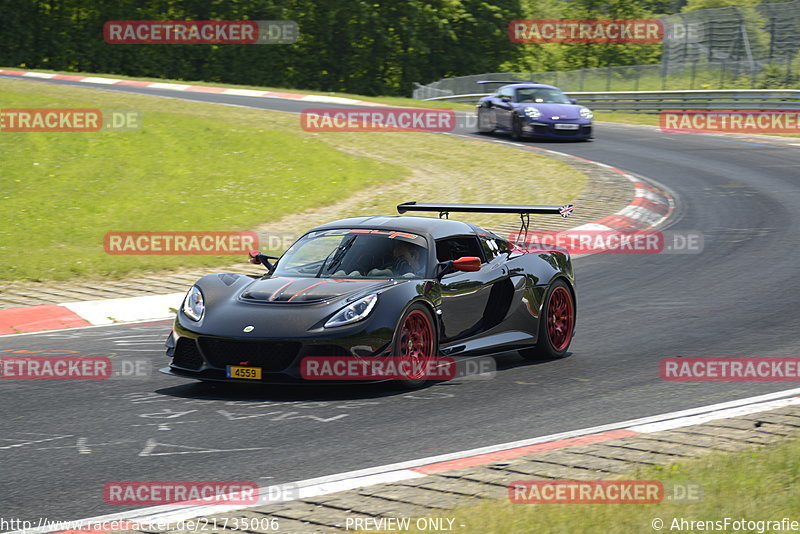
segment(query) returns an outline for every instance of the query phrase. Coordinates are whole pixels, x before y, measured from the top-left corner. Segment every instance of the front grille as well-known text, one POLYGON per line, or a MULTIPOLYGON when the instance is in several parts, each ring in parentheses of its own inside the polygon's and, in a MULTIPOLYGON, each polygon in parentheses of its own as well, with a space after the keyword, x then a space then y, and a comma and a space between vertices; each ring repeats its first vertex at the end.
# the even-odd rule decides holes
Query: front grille
POLYGON ((248 365, 260 367, 267 371, 277 372, 282 371, 291 365, 298 353, 301 346, 300 342, 244 341, 200 337, 199 342, 202 353, 212 366, 222 368, 231 365, 248 365))
POLYGON ((570 130, 553 129, 553 133, 557 135, 569 136, 573 136, 581 134, 581 133, 580 129, 570 130))
POLYGON ((317 345, 308 347, 306 356, 322 357, 341 356, 352 356, 352 354, 346 349, 338 345, 322 344, 324 345, 317 345))
POLYGON ((203 359, 197 347, 196 342, 192 339, 181 337, 177 342, 173 359, 173 365, 184 369, 197 370, 201 368, 203 364, 203 359))

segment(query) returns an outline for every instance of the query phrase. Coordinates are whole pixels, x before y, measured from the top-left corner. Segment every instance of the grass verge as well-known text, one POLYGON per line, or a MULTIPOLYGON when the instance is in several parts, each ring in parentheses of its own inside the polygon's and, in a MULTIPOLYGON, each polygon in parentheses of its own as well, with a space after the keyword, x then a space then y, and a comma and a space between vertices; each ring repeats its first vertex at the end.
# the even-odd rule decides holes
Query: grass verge
MULTIPOLYGON (((453 530, 458 533, 505 534, 531 533, 550 534, 600 533, 609 534, 629 534, 663 532, 733 532, 730 525, 726 528, 691 525, 680 521, 723 521, 727 517, 733 521, 741 519, 759 521, 800 520, 800 440, 790 440, 738 453, 713 453, 701 459, 683 461, 669 466, 657 466, 636 471, 619 478, 633 480, 659 480, 685 486, 686 482, 698 483, 703 487, 700 502, 688 504, 572 504, 513 504, 508 501, 487 501, 480 504, 437 514, 438 516, 455 517, 454 525, 465 525, 453 530), (653 526, 657 519, 661 521, 661 530, 653 526)), ((755 527, 742 529, 735 532, 776 532, 780 531, 755 522, 755 527)), ((520 480, 532 477, 519 476, 520 480)))
POLYGON ((275 225, 281 232, 300 232, 340 214, 393 213, 396 204, 407 199, 506 202, 556 203, 575 199, 587 181, 584 175, 566 164, 509 148, 440 135, 417 133, 313 133, 300 130, 298 115, 16 80, 0 80, 0 98, 6 108, 44 107, 57 108, 81 107, 134 109, 144 114, 144 128, 134 132, 60 133, 0 133, 0 221, 0 251, 7 260, 0 267, 0 280, 58 280, 76 277, 118 278, 133 273, 188 267, 225 265, 233 260, 231 256, 109 256, 102 251, 103 236, 110 231, 199 231, 248 230, 275 225))

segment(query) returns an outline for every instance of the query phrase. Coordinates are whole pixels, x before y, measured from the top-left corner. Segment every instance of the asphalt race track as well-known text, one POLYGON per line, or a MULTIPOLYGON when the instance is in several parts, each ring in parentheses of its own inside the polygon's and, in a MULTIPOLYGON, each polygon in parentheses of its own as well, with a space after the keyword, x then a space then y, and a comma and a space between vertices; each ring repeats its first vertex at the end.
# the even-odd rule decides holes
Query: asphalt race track
MULTIPOLYGON (((670 230, 704 232, 706 249, 699 255, 598 255, 577 259, 578 323, 570 357, 557 361, 527 365, 515 352, 497 356, 499 371, 495 380, 444 383, 412 394, 369 385, 354 389, 313 387, 270 389, 204 385, 154 372, 147 380, 125 379, 85 382, 0 382, 3 427, 0 440, 0 476, 4 487, 5 515, 27 520, 83 518, 125 510, 104 504, 101 491, 105 482, 125 480, 249 480, 266 486, 705 405, 791 388, 791 382, 666 382, 658 377, 659 359, 677 356, 797 356, 800 246, 800 148, 778 143, 756 143, 730 137, 688 134, 663 134, 648 128, 602 124, 593 143, 528 143, 606 163, 656 180, 672 190, 681 206, 670 230)), ((111 355, 114 359, 147 360, 155 370, 167 364, 163 346, 170 324, 164 322, 102 327, 0 338, 0 350, 76 350, 82 355, 111 355)), ((182 93, 131 87, 102 87, 113 90, 297 112, 322 105, 261 98, 182 93)), ((74 83, 31 80, 36 83, 74 83)))

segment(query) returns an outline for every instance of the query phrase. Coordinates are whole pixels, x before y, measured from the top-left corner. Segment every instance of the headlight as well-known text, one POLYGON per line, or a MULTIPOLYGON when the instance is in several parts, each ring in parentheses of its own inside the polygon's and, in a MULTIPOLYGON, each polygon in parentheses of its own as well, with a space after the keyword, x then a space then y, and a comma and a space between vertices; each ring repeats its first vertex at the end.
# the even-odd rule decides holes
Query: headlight
POLYGON ((587 119, 592 119, 593 117, 593 112, 589 109, 584 107, 582 108, 581 108, 579 112, 581 117, 587 119))
POLYGON ((532 119, 536 119, 540 117, 541 117, 542 113, 537 109, 532 107, 529 107, 524 109, 524 114, 528 117, 532 119))
POLYGON ((193 286, 186 295, 182 308, 183 312, 191 319, 194 321, 198 321, 203 317, 205 309, 204 301, 202 292, 197 286, 193 286))
POLYGON ((329 320, 323 325, 327 328, 340 326, 353 323, 361 320, 367 317, 373 309, 376 303, 378 298, 376 294, 371 294, 352 303, 339 311, 329 320))

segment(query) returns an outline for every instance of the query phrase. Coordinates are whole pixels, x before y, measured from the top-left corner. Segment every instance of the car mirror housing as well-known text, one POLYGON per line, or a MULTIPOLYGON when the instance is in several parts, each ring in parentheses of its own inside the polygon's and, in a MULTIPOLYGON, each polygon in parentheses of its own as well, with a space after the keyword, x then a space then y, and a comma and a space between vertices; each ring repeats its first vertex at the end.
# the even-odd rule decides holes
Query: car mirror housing
POLYGON ((574 98, 569 98, 569 100, 571 103, 572 104, 577 104, 577 100, 574 98))
POLYGON ((511 97, 506 95, 500 97, 500 100, 504 102, 509 102, 511 101, 511 97))
POLYGON ((453 269, 458 271, 467 272, 472 272, 479 271, 481 266, 481 260, 479 257, 469 256, 465 256, 457 259, 453 261, 453 269))
POLYGON ((267 268, 267 269, 270 274, 275 270, 276 264, 269 261, 271 259, 276 260, 280 259, 279 257, 262 254, 259 250, 253 250, 249 252, 249 262, 256 265, 260 264, 267 268))

